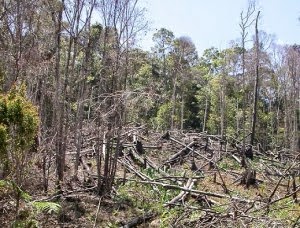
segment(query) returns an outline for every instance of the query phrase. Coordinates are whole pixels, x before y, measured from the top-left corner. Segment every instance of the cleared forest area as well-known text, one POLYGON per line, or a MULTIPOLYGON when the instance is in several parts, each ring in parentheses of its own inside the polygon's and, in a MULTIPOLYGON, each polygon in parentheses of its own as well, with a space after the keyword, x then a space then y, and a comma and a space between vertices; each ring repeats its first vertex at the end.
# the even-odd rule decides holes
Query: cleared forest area
POLYGON ((0 125, 0 227, 300 227, 300 221, 300 44, 282 45, 276 43, 271 36, 260 28, 262 15, 255 2, 249 2, 248 7, 237 14, 240 35, 223 50, 211 47, 199 55, 191 38, 186 36, 176 37, 173 32, 165 28, 157 29, 152 36, 153 46, 149 52, 140 48, 138 41, 149 30, 149 24, 145 16, 145 10, 138 0, 9 0, 0 2, 0 125))

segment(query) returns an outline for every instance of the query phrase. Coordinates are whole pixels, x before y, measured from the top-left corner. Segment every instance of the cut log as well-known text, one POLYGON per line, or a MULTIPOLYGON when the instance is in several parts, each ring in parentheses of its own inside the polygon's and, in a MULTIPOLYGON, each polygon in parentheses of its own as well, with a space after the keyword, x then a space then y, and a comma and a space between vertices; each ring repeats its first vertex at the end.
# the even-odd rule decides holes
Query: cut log
MULTIPOLYGON (((143 147, 143 149, 160 149, 163 147, 160 145, 142 145, 143 147)), ((80 153, 80 155, 94 154, 92 153, 94 152, 92 148, 90 149, 91 148, 83 150, 80 153)), ((136 145, 134 144, 132 144, 128 143, 126 144, 122 144, 123 149, 124 148, 126 148, 131 147, 136 145)), ((67 153, 65 154, 67 155, 76 155, 77 152, 72 151, 67 153)), ((112 144, 115 148, 116 144, 116 143, 112 143, 112 144)))

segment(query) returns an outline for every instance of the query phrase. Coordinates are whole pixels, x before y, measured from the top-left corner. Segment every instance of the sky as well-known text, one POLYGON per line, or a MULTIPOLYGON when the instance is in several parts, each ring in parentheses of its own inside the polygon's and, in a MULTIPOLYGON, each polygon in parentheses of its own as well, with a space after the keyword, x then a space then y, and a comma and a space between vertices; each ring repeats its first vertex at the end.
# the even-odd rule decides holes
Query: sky
MULTIPOLYGON (((240 36, 241 30, 239 26, 240 20, 240 13, 247 10, 248 4, 248 0, 140 0, 140 6, 146 8, 146 18, 150 23, 150 29, 146 36, 141 40, 140 45, 143 49, 150 50, 151 45, 153 47, 152 36, 154 32, 161 28, 166 28, 174 33, 175 37, 186 36, 190 37, 196 46, 199 54, 202 54, 204 50, 213 46, 219 49, 223 49, 229 47, 230 40, 237 40, 240 36)), ((261 11, 261 15, 257 29, 267 32, 267 34, 273 35, 275 40, 279 44, 300 44, 300 22, 298 19, 300 16, 300 0, 257 0, 257 9, 261 11)), ((249 35, 254 34, 254 27, 249 30, 249 35)))

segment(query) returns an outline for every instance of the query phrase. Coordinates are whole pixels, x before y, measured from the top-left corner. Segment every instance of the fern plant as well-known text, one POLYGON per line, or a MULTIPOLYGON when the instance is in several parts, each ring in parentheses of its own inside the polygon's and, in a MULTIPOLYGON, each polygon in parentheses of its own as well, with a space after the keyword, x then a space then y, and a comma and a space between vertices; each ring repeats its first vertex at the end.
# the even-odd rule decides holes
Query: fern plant
POLYGON ((18 193, 20 197, 20 199, 24 200, 25 202, 29 202, 32 198, 29 194, 21 189, 14 181, 10 180, 0 180, 0 193, 5 193, 3 194, 9 195, 14 193, 18 193))
POLYGON ((31 205, 37 213, 57 214, 60 211, 61 207, 58 203, 42 201, 33 201, 35 202, 31 202, 31 205))
POLYGON ((18 215, 11 225, 14 228, 21 228, 26 227, 30 228, 39 227, 38 222, 36 219, 38 215, 42 213, 51 214, 58 214, 61 208, 61 207, 58 203, 43 201, 32 201, 32 197, 25 191, 22 190, 14 181, 8 180, 0 180, 0 197, 7 196, 11 196, 17 192, 20 196, 20 200, 24 202, 22 209, 19 211, 18 215))

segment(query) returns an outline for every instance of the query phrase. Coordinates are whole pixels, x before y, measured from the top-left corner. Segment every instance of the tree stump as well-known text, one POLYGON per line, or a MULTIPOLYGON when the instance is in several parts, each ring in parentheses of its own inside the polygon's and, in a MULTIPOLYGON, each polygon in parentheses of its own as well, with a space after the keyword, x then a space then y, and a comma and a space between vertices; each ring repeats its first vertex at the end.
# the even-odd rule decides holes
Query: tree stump
POLYGON ((246 185, 247 189, 250 185, 252 185, 256 184, 256 171, 253 169, 247 169, 243 172, 242 177, 240 184, 246 185))

